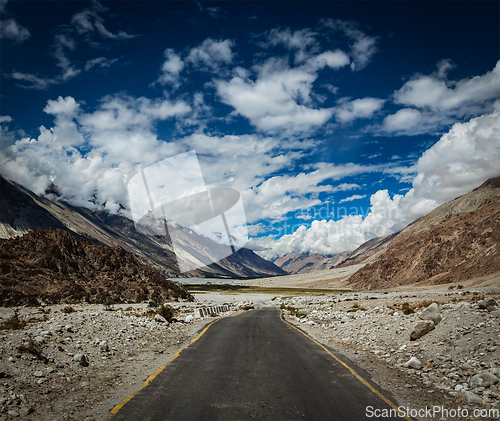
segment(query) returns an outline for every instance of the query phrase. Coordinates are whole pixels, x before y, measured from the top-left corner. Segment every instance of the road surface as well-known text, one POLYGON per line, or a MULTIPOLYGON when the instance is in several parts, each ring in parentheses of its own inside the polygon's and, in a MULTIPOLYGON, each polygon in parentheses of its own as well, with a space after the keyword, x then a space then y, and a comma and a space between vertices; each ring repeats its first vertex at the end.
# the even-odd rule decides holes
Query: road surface
POLYGON ((110 417, 112 421, 186 421, 209 420, 231 421, 246 420, 316 420, 320 421, 403 420, 399 417, 373 417, 375 409, 382 415, 390 413, 389 402, 396 402, 388 391, 377 394, 372 383, 367 382, 368 376, 364 371, 333 351, 327 350, 281 319, 279 310, 269 307, 249 311, 239 316, 221 319, 209 327, 204 334, 187 348, 154 378, 149 385, 143 388, 119 409, 115 408, 110 417), (350 366, 344 366, 334 355, 350 366))

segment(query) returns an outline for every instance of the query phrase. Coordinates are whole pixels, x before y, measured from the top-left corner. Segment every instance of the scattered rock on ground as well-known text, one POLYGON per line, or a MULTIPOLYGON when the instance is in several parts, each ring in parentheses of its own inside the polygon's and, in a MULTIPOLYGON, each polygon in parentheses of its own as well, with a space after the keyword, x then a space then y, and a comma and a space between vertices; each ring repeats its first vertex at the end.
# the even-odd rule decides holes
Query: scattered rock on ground
POLYGON ((478 308, 483 309, 485 309, 491 312, 492 311, 496 310, 498 307, 498 303, 493 298, 489 297, 485 299, 478 302, 478 308))
POLYGON ((404 365, 406 367, 417 369, 420 369, 422 365, 420 361, 415 357, 411 357, 404 365))
POLYGON ((484 402, 483 401, 479 396, 474 393, 470 391, 460 391, 458 396, 458 400, 461 402, 468 404, 481 404, 484 402))
POLYGON ((159 314, 156 314, 154 318, 155 321, 162 323, 168 323, 167 319, 159 314))
POLYGON ((418 321, 414 326, 412 331, 410 335, 411 340, 415 340, 420 338, 429 332, 434 329, 435 326, 433 321, 431 320, 421 320, 423 321, 418 321))
POLYGON ((89 360, 86 354, 76 354, 73 359, 74 361, 79 363, 80 365, 84 367, 88 367, 89 365, 89 360))
POLYGON ((433 321, 434 325, 437 326, 442 319, 442 318, 439 313, 440 313, 439 307, 438 307, 437 303, 432 303, 419 314, 419 318, 423 320, 429 320, 433 321))

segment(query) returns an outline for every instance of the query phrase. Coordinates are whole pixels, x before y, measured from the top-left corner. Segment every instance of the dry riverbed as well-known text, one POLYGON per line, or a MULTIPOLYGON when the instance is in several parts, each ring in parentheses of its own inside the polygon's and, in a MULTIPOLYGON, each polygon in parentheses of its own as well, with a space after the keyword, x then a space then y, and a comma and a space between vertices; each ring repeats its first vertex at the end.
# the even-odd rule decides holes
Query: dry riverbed
POLYGON ((421 410, 421 417, 413 410, 414 419, 433 419, 437 420, 468 419, 494 420, 500 418, 500 308, 500 294, 498 290, 431 292, 346 293, 339 295, 325 295, 277 298, 273 300, 274 305, 284 308, 285 317, 320 342, 342 353, 370 374, 373 381, 394 394, 400 405, 418 410, 435 405, 451 411, 447 414, 438 411, 430 418, 421 410), (416 325, 428 323, 418 316, 432 303, 438 303, 430 308, 438 311, 431 315, 437 323, 432 322, 432 330, 413 341, 410 336, 416 325), (489 296, 497 302, 486 308, 480 302, 489 296))
POLYGON ((146 379, 173 357, 178 350, 186 346, 209 323, 217 318, 241 313, 248 302, 233 302, 231 311, 203 318, 191 318, 196 308, 218 306, 222 302, 199 297, 195 303, 183 302, 167 303, 175 309, 177 322, 170 323, 146 314, 152 310, 147 304, 114 305, 111 311, 102 305, 60 305, 32 308, 0 308, 0 324, 13 316, 16 311, 21 322, 29 321, 23 329, 0 329, 0 420, 18 419, 42 421, 65 420, 102 420, 107 417, 111 409, 140 388, 146 379))

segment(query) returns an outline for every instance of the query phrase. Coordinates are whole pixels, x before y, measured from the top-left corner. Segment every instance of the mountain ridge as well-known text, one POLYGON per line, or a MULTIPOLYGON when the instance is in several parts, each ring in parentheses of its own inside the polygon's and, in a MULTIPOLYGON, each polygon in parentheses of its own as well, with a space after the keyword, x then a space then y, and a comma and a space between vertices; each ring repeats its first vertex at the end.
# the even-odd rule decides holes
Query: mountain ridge
MULTIPOLYGON (((137 230, 133 221, 121 215, 113 214, 100 210, 95 211, 37 195, 14 182, 7 180, 0 176, 0 238, 11 238, 39 228, 49 228, 62 229, 89 240, 110 246, 119 246, 132 253, 144 263, 160 271, 167 277, 237 277, 282 275, 287 273, 272 263, 261 258, 251 251, 241 249, 224 259, 200 269, 183 274, 179 272, 176 256, 168 237, 161 237, 137 230), (244 264, 246 260, 250 261, 248 265, 244 264)), ((195 241, 187 237, 186 241, 195 241)))
POLYGON ((348 256, 349 252, 344 252, 331 256, 329 256, 316 253, 303 253, 299 254, 293 253, 289 253, 279 257, 273 262, 287 272, 292 274, 305 273, 328 269, 342 263, 348 256))
POLYGON ((356 288, 371 289, 386 288, 414 284, 437 285, 463 281, 476 277, 486 276, 500 271, 500 177, 490 179, 471 192, 443 204, 424 216, 412 222, 390 241, 382 254, 352 275, 348 280, 349 285, 356 288))

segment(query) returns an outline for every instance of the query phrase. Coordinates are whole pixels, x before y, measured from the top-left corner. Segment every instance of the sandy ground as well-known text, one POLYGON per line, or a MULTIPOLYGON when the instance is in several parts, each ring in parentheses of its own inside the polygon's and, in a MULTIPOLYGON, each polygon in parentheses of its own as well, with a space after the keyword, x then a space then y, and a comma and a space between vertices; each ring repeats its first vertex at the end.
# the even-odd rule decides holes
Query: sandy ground
POLYGON ((346 282, 347 278, 365 265, 359 264, 343 268, 339 268, 302 274, 287 275, 276 277, 242 280, 238 280, 238 284, 262 287, 283 288, 305 288, 330 289, 334 290, 341 289, 350 289, 346 282))
MULTIPOLYGON (((359 264, 343 268, 339 268, 302 274, 298 274, 275 277, 244 280, 238 280, 238 284, 262 287, 283 288, 302 288, 321 289, 344 290, 353 290, 347 283, 349 277, 355 272, 365 265, 359 264)), ((451 287, 456 288, 459 284, 466 288, 494 288, 500 286, 500 271, 496 273, 489 275, 451 284, 438 285, 434 285, 424 282, 415 285, 401 286, 389 289, 393 291, 418 291, 422 292, 431 291, 443 291, 447 290, 451 287)))

